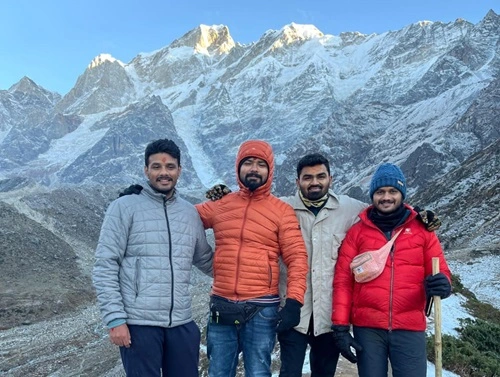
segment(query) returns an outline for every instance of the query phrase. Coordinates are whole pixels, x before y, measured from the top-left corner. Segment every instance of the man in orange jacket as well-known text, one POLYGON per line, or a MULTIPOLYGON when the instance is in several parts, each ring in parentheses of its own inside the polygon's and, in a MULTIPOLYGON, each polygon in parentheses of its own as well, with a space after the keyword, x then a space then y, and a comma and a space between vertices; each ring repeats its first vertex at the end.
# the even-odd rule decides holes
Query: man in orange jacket
POLYGON ((303 303, 308 269, 306 248, 301 233, 299 224, 292 207, 270 193, 274 170, 274 158, 271 146, 262 140, 249 140, 240 146, 236 161, 236 173, 240 189, 216 201, 209 201, 196 206, 205 228, 213 228, 215 237, 214 278, 210 301, 211 311, 207 334, 209 373, 211 377, 235 377, 239 353, 242 352, 246 376, 271 376, 271 354, 275 344, 276 332, 287 330, 297 325, 300 320, 300 309, 303 303), (288 271, 286 305, 279 311, 280 299, 278 285, 280 256, 288 271))

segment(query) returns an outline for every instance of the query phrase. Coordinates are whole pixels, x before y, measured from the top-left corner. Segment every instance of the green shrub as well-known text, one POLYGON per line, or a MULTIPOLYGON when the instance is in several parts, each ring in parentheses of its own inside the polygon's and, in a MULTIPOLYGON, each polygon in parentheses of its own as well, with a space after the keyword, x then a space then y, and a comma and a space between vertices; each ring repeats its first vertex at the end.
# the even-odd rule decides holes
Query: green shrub
POLYGON ((458 330, 463 340, 469 342, 480 352, 491 352, 500 357, 500 325, 487 322, 479 319, 477 320, 473 320, 469 318, 459 320, 462 327, 458 330))
MULTIPOLYGON (((451 371, 462 377, 500 377, 500 311, 489 304, 480 302, 473 293, 464 287, 458 277, 452 276, 453 292, 461 294, 467 298, 465 306, 476 319, 460 319, 460 327, 456 329, 459 334, 458 338, 446 334, 442 336, 442 364, 444 369, 451 371)), ((434 337, 430 334, 427 338, 427 354, 430 361, 435 362, 434 337)))
MULTIPOLYGON (((474 321, 469 319, 467 324, 463 327, 459 329, 459 339, 446 334, 442 336, 442 364, 444 369, 451 371, 462 377, 500 377, 500 354, 499 350, 500 334, 500 326, 488 324, 487 322, 479 320, 474 321)), ((427 336, 427 351, 429 360, 435 363, 434 344, 434 336, 427 336)))

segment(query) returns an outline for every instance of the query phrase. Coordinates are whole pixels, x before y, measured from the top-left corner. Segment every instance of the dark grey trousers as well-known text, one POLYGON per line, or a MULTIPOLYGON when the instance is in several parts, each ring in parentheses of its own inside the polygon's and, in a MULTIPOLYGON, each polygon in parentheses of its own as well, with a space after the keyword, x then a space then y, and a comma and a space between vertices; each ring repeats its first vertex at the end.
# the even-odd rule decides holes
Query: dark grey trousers
POLYGON ((387 377, 388 373, 388 361, 390 360, 393 377, 425 377, 427 370, 426 341, 425 332, 398 330, 391 331, 355 326, 353 330, 354 337, 359 344, 363 347, 363 351, 357 352, 359 377, 387 377))

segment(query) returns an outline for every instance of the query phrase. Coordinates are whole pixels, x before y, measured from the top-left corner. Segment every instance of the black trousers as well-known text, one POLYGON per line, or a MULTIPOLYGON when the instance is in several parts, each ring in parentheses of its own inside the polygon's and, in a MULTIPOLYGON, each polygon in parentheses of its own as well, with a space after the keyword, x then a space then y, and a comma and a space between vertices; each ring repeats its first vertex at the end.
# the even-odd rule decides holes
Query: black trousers
POLYGON ((416 331, 394 330, 393 331, 353 326, 353 332, 355 340, 363 347, 362 351, 356 353, 358 360, 358 371, 359 377, 387 377, 388 373, 388 361, 390 360, 393 377, 425 377, 427 370, 427 364, 425 332, 416 331))
POLYGON ((333 377, 335 372, 339 356, 339 351, 334 344, 331 332, 315 336, 312 335, 312 327, 310 324, 308 334, 303 334, 293 329, 278 334, 278 340, 280 344, 280 361, 281 359, 280 377, 301 377, 307 346, 310 345, 310 352, 309 356, 310 360, 311 377, 333 377))

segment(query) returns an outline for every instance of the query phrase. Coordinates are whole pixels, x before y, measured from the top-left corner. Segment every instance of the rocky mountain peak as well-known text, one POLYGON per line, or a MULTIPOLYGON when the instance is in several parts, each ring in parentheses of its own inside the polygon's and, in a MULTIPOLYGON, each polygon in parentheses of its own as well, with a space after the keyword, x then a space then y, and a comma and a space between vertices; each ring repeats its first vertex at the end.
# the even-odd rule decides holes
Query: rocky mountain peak
POLYGON ((0 142, 7 142, 6 146, 0 148, 0 155, 13 144, 17 143, 9 137, 9 130, 20 135, 26 130, 30 129, 37 124, 44 120, 60 100, 62 95, 49 91, 38 85, 29 78, 25 76, 20 81, 13 85, 7 90, 0 91, 0 142))
POLYGON ((279 36, 274 45, 274 47, 280 47, 284 45, 288 45, 298 41, 303 41, 315 38, 321 38, 324 34, 313 25, 292 23, 284 26, 279 32, 279 36))
POLYGON ((28 77, 24 76, 20 81, 10 87, 8 90, 9 93, 14 95, 18 99, 30 97, 37 97, 52 104, 51 106, 61 98, 59 94, 49 91, 38 85, 32 80, 28 77))
POLYGON ((491 9, 490 9, 484 18, 482 22, 484 22, 488 20, 494 20, 498 21, 498 14, 497 14, 491 9))
POLYGON ((194 48, 196 52, 208 55, 220 55, 229 53, 235 45, 235 43, 230 34, 227 26, 223 25, 215 25, 209 26, 201 24, 196 28, 190 31, 170 45, 171 48, 182 47, 190 47, 194 48))
POLYGON ((406 38, 420 38, 430 32, 432 32, 436 25, 441 25, 441 22, 423 21, 419 21, 404 27, 403 32, 406 38))
POLYGON ((479 28, 483 28, 489 31, 497 30, 498 31, 500 27, 500 18, 498 14, 497 14, 492 10, 490 10, 483 19, 478 25, 479 28))
POLYGON ((338 36, 341 38, 343 46, 346 46, 354 44, 359 44, 363 43, 366 39, 367 37, 368 36, 359 32, 343 32, 338 36))
POLYGON ((425 21, 419 21, 414 25, 422 28, 424 28, 432 25, 434 23, 431 21, 427 21, 423 20, 425 21))
POLYGON ((29 92, 37 90, 41 89, 40 88, 37 84, 28 77, 24 76, 20 81, 13 85, 7 90, 12 93, 15 92, 29 92))
POLYGON ((133 89, 133 85, 125 69, 125 64, 108 54, 100 54, 94 58, 82 75, 78 79, 75 85, 70 91, 56 106, 56 111, 63 113, 75 113, 88 114, 103 111, 112 107, 119 107, 125 105, 123 98, 127 96, 133 89))
POLYGON ((119 64, 123 66, 124 64, 120 61, 116 59, 109 54, 103 53, 95 57, 87 67, 88 69, 92 69, 97 67, 108 62, 113 63, 117 62, 119 64))

